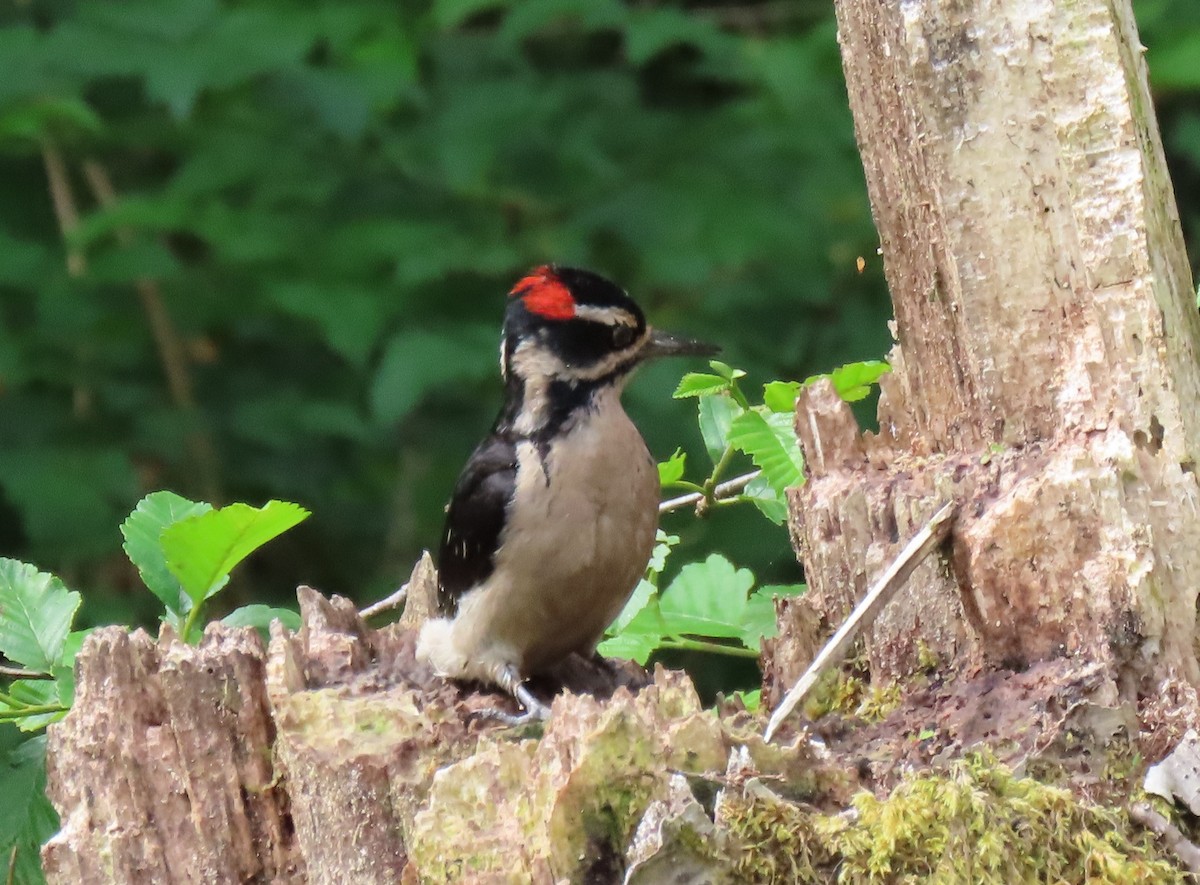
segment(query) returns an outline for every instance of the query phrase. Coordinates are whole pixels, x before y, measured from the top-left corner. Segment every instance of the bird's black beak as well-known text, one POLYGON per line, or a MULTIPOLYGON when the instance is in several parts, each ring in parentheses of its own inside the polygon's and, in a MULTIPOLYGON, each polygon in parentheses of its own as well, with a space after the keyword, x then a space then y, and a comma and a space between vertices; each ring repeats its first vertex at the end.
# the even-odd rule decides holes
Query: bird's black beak
POLYGON ((674 356, 716 356, 720 351, 720 347, 700 341, 677 336, 652 328, 649 338, 643 348, 641 355, 643 359, 674 356))

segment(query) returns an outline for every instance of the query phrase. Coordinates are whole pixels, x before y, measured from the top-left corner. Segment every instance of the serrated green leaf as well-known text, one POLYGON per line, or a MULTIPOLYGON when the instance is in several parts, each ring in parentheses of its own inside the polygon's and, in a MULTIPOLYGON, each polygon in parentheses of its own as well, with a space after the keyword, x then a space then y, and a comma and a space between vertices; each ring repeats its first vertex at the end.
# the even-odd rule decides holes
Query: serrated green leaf
POLYGON ((692 373, 684 374, 673 394, 673 398, 679 399, 691 397, 712 395, 729 389, 730 382, 721 376, 705 373, 692 373))
POLYGON ((234 610, 221 619, 225 625, 235 627, 249 626, 259 631, 265 639, 269 639, 269 631, 272 621, 278 619, 287 630, 295 632, 301 628, 301 619, 298 613, 290 609, 274 607, 261 604, 250 604, 234 610))
POLYGON ((853 402, 865 398, 870 392, 871 387, 883 375, 891 371, 890 365, 883 361, 862 361, 844 365, 828 373, 811 376, 803 382, 806 386, 821 378, 829 377, 838 395, 846 402, 853 402))
POLYGON ((293 503, 271 500, 260 509, 240 502, 187 518, 170 526, 162 533, 161 541, 168 567, 194 604, 198 604, 209 598, 226 584, 231 570, 254 550, 309 517, 309 511, 293 503))
POLYGON ((68 590, 57 577, 37 570, 34 566, 11 559, 0 558, 0 653, 24 667, 39 673, 49 674, 60 661, 64 644, 75 613, 81 602, 80 594, 68 590))
POLYGON ((727 559, 719 554, 711 554, 705 561, 686 565, 661 595, 659 606, 665 632, 670 635, 740 639, 743 634, 742 621, 746 606, 748 593, 754 582, 754 575, 748 569, 738 569, 727 559))
POLYGON ((152 493, 144 497, 121 525, 121 532, 124 538, 123 550, 137 569, 144 583, 177 619, 190 611, 192 602, 168 567, 161 543, 163 532, 171 526, 185 519, 212 511, 211 505, 203 502, 194 502, 166 490, 152 493))
POLYGON ((728 437, 729 444, 748 455, 760 469, 773 490, 781 497, 787 488, 800 484, 803 480, 803 459, 794 432, 792 416, 788 414, 747 411, 734 418, 731 422, 728 437))
POLYGON ((783 525, 787 518, 787 502, 785 496, 775 491, 771 486, 765 475, 759 474, 746 487, 740 496, 741 500, 747 500, 754 504, 764 516, 777 525, 783 525))
POLYGON ((708 453, 714 465, 720 460, 728 444, 729 428, 734 417, 744 411, 727 395, 703 396, 698 399, 698 423, 708 453))
POLYGON ((764 403, 772 412, 792 414, 795 410, 796 399, 801 386, 800 382, 792 381, 774 381, 764 385, 764 403))
POLYGON ((677 448, 670 458, 657 464, 660 483, 660 487, 667 487, 681 480, 684 475, 686 464, 686 455, 681 448, 677 448))

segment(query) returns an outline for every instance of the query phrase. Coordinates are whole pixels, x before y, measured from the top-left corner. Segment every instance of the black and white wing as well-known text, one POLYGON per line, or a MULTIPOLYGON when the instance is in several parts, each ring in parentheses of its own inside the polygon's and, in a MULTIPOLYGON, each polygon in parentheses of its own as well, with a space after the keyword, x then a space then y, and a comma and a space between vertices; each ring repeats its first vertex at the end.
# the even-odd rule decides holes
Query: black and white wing
POLYGON ((491 575, 505 520, 505 511, 514 494, 517 466, 516 450, 513 442, 494 435, 480 444, 466 463, 455 487, 447 513, 439 557, 438 607, 442 615, 449 617, 455 614, 462 596, 491 575))

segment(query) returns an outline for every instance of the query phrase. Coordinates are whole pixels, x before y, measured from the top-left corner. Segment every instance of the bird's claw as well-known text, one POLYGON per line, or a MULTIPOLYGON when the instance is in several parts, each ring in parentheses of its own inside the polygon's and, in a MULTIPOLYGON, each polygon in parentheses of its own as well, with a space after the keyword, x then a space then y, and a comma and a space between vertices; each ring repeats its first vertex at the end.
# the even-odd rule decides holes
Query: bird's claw
POLYGON ((522 713, 514 714, 495 708, 477 711, 473 715, 477 718, 497 721, 511 727, 523 726, 548 720, 550 716, 550 708, 533 695, 524 682, 517 679, 510 679, 505 687, 524 709, 522 713))

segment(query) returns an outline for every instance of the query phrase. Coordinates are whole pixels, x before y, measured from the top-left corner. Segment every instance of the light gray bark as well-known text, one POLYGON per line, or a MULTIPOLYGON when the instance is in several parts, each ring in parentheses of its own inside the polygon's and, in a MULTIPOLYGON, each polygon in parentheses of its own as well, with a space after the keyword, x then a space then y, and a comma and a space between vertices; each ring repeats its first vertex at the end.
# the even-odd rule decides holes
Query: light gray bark
POLYGON ((877 623, 865 645, 874 671, 886 676, 912 668, 922 642, 950 662, 1021 665, 1067 653, 1107 665, 1107 700, 1128 699, 1174 673, 1196 684, 1196 595, 1200 580, 1200 492, 1193 470, 1200 445, 1200 319, 1147 83, 1146 67, 1128 0, 908 0, 898 3, 837 0, 839 36, 857 134, 895 309, 893 371, 882 383, 878 434, 859 435, 849 411, 826 391, 810 389, 800 403, 797 423, 812 479, 792 497, 792 531, 812 589, 811 597, 785 606, 783 632, 767 680, 781 689, 800 672, 821 632, 832 630, 904 539, 947 498, 961 504, 948 563, 924 566, 877 623))

